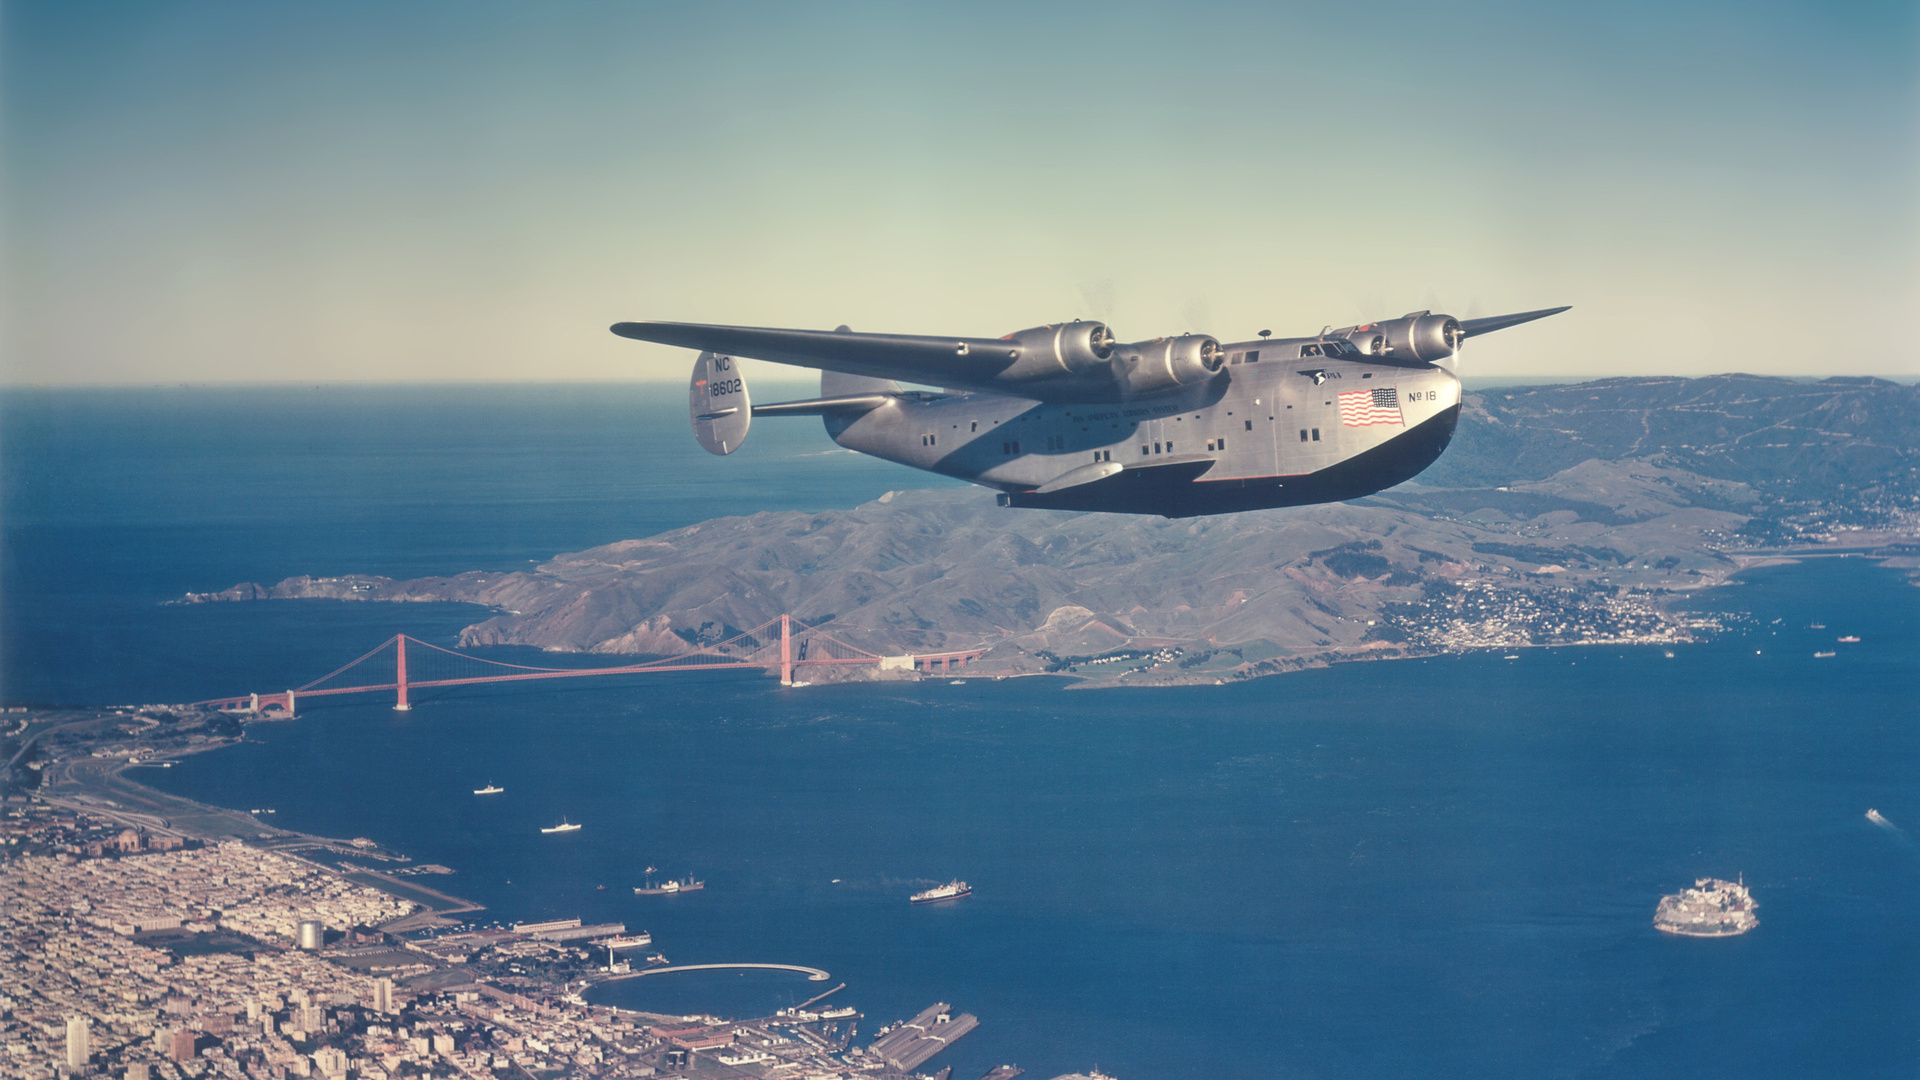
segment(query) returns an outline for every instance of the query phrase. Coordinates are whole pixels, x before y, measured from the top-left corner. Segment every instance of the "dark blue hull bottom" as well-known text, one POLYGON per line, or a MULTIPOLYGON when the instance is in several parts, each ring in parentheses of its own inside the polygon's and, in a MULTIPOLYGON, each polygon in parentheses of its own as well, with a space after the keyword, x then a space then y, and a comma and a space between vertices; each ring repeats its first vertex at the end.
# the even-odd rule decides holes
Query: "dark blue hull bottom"
POLYGON ((1299 476, 1250 478, 1212 481, 1196 478, 1207 462, 1195 463, 1195 469, 1129 470, 1104 480, 1045 495, 1029 492, 1003 493, 1001 504, 1014 507, 1149 514, 1176 518, 1342 501, 1363 497, 1404 482, 1430 466, 1449 445, 1457 424, 1459 411, 1457 404, 1377 447, 1322 470, 1299 476))

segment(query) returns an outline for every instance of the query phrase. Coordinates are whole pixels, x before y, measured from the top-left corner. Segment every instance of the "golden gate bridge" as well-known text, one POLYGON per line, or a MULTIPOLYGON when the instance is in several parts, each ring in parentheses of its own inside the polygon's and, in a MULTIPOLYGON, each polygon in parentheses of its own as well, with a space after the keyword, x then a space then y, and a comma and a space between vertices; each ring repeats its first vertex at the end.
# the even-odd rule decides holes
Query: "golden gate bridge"
POLYGON ((986 648, 886 657, 845 643, 785 613, 717 643, 638 663, 618 666, 556 668, 516 664, 475 656, 398 634, 363 655, 320 678, 292 689, 211 699, 193 704, 216 709, 259 713, 280 710, 292 716, 298 699, 393 691, 396 710, 411 710, 410 692, 419 689, 572 678, 605 677, 687 671, 756 669, 778 674, 782 685, 793 685, 795 670, 807 667, 869 665, 884 670, 950 671, 985 653, 986 648))

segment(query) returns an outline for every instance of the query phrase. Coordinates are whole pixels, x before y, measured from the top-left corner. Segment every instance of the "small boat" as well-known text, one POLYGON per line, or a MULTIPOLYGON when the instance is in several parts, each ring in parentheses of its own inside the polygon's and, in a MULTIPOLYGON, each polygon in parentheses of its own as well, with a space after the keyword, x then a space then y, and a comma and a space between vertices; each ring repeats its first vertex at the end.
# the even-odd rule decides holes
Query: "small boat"
POLYGON ((575 823, 570 823, 563 817, 562 823, 553 827, 542 828, 541 833, 546 834, 563 833, 576 831, 582 828, 582 825, 575 823))
POLYGON ((1838 654, 1833 651, 1817 651, 1814 655, 1815 658, 1832 658, 1838 654))
POLYGON ((699 891, 704 889, 704 882, 690 876, 684 880, 670 880, 656 887, 650 883, 642 887, 634 887, 633 891, 637 895, 669 895, 684 892, 699 891))
POLYGON ((1827 628, 1826 624, 1816 622, 1809 625, 1809 629, 1823 630, 1827 628))
POLYGON ((1886 818, 1877 811, 1877 809, 1870 808, 1865 815, 1868 820, 1876 824, 1883 825, 1890 825, 1886 818))
POLYGON ((495 785, 490 782, 487 786, 481 789, 474 789, 473 794, 478 795, 487 795, 503 793, 505 789, 495 785))
POLYGON ((910 902, 914 904, 924 904, 956 899, 970 895, 971 889, 968 883, 956 879, 945 885, 939 886, 911 895, 910 902))
POLYGON ((1841 643, 1859 643, 1862 639, 1856 635, 1841 636, 1837 640, 1841 643))

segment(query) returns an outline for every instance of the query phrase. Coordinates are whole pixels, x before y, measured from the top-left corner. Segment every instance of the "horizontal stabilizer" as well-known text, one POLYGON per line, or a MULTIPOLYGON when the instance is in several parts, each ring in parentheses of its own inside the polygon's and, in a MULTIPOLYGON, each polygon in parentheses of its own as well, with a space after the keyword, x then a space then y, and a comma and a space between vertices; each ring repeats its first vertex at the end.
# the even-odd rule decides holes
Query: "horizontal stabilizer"
POLYGON ((1570 310, 1570 305, 1521 313, 1459 321, 1460 336, 1464 338, 1492 332, 1557 314, 1570 310))
POLYGON ((866 412, 888 403, 902 395, 877 393, 809 399, 760 405, 754 405, 752 411, 754 416, 822 415, 833 412, 866 412))

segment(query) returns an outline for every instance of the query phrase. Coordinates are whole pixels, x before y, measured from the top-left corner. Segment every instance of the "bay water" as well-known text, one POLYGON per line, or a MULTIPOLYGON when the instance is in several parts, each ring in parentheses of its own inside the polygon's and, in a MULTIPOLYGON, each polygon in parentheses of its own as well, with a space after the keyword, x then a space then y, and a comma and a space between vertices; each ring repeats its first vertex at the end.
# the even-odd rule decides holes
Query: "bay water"
MULTIPOLYGON (((865 1012, 864 1031, 945 1000, 983 1025, 933 1062, 969 1079, 1004 1061, 1043 1077, 1096 1065, 1118 1077, 1913 1076, 1920 1064, 1920 802, 1920 590, 1868 559, 1825 558, 1758 570, 1694 603, 1731 614, 1728 632, 1691 647, 1529 650, 1347 666, 1219 687, 1082 691, 1057 678, 779 687, 758 676, 695 673, 423 692, 409 714, 381 700, 313 699, 295 722, 254 725, 247 742, 140 778, 221 806, 275 808, 274 825, 379 842, 458 872, 430 883, 487 904, 487 921, 579 916, 649 931, 675 963, 772 962, 828 969, 826 985, 783 973, 669 975, 610 986, 597 1000, 669 1012, 766 1013, 846 981, 834 999, 865 1012), (1657 899, 1705 876, 1743 877, 1760 904, 1760 928, 1733 940, 1673 939, 1651 927, 1657 899), (696 895, 635 897, 645 867, 708 881, 696 895), (908 893, 959 876, 976 891, 953 905, 910 907, 908 893), (563 815, 583 830, 543 836, 563 815)), ((482 611, 466 606, 294 602, 169 606, 181 594, 302 573, 422 574, 522 568, 551 555, 739 512, 847 506, 933 478, 835 450, 813 422, 762 423, 734 459, 708 459, 686 434, 677 386, 17 390, 0 397, 0 691, 9 703, 167 702, 300 685, 399 631, 447 646, 482 611)))

